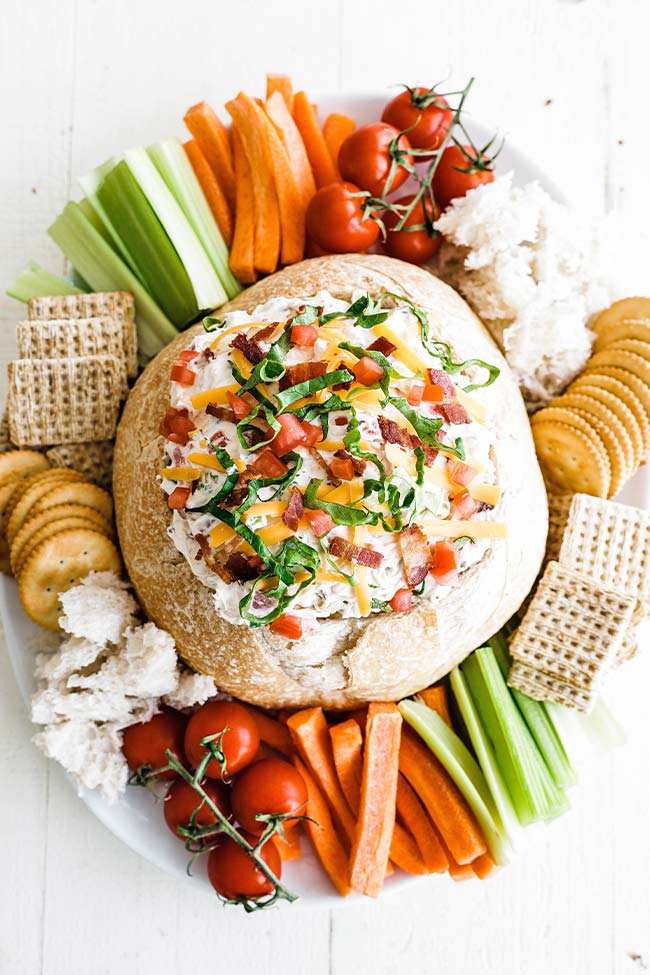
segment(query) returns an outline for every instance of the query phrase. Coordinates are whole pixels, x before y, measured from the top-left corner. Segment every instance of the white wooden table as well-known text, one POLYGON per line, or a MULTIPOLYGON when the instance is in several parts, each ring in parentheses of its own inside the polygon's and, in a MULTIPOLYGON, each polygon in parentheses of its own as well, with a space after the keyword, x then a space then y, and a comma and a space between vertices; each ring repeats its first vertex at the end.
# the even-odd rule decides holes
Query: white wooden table
MULTIPOLYGON (((522 145, 579 206, 598 217, 613 210, 615 226, 602 229, 616 244, 617 275, 628 292, 650 289, 647 163, 650 141, 647 117, 649 6, 647 0, 429 0, 333 0, 318 4, 295 0, 183 0, 8 0, 2 5, 3 183, 0 205, 0 283, 6 284, 30 257, 61 273, 64 264, 44 231, 74 190, 75 178, 119 149, 182 132, 183 109, 204 96, 217 106, 239 89, 261 93, 265 70, 286 71, 311 92, 384 89, 390 83, 477 78, 470 109, 522 145)), ((57 769, 47 764, 29 741, 32 731, 4 654, 0 654, 0 975, 128 975, 223 971, 291 975, 426 973, 517 975, 639 973, 650 968, 649 720, 650 659, 634 661, 616 680, 612 697, 628 729, 629 742, 585 775, 570 814, 551 828, 525 858, 486 884, 457 885, 436 877, 384 901, 323 912, 302 911, 243 917, 139 860, 99 825, 75 796, 57 769)), ((3 297, 0 346, 3 362, 11 355, 19 306, 3 297)))

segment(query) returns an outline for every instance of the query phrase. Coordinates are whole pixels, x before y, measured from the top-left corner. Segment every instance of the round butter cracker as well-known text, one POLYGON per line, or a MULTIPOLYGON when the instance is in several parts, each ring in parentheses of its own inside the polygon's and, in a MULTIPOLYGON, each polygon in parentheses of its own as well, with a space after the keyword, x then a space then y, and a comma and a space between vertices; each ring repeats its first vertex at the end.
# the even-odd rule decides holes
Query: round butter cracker
POLYGON ((27 476, 38 471, 49 469, 50 465, 44 454, 38 451, 26 449, 27 450, 13 450, 0 455, 0 486, 6 481, 27 476))
POLYGON ((610 347, 597 352, 586 363, 583 374, 595 371, 601 371, 601 367, 614 367, 626 370, 636 376, 647 385, 650 385, 650 361, 633 352, 618 348, 610 347))
POLYGON ((86 480, 85 476, 63 469, 51 470, 27 479, 28 483, 25 489, 20 491, 15 504, 8 514, 6 532, 10 547, 18 531, 25 522, 34 507, 42 497, 56 486, 79 480, 86 480))
POLYGON ((637 319, 650 319, 650 298, 644 297, 630 297, 616 301, 608 308, 599 313, 589 326, 597 335, 624 320, 637 319))
POLYGON ((555 401, 556 405, 562 405, 585 411, 606 423, 611 431, 618 439, 625 454, 628 472, 627 476, 631 476, 637 469, 643 454, 643 438, 634 416, 623 403, 614 396, 596 387, 588 393, 588 387, 582 387, 580 391, 566 393, 555 401))
POLYGON ((642 341, 646 343, 650 343, 650 320, 646 319, 626 319, 618 323, 600 331, 594 345, 594 352, 598 352, 602 349, 609 347, 615 343, 622 340, 630 339, 642 341))
POLYGON ((585 493, 600 497, 607 498, 610 492, 611 470, 607 452, 601 439, 594 431, 590 437, 569 424, 540 418, 532 427, 533 438, 539 462, 546 481, 551 486, 568 492, 585 493))
POLYGON ((646 387, 637 377, 630 373, 612 368, 603 367, 601 372, 580 375, 568 388, 568 392, 579 391, 584 387, 603 389, 615 396, 627 406, 633 414, 641 432, 643 440, 644 457, 650 449, 650 388, 646 387))
POLYGON ((66 504, 80 504, 93 508, 110 521, 112 520, 113 508, 112 498, 109 493, 95 484, 87 481, 64 483, 55 486, 50 491, 43 495, 34 507, 34 515, 55 505, 66 504))
POLYGON ((109 537, 113 537, 113 528, 109 521, 102 515, 94 509, 84 505, 64 504, 49 508, 39 513, 29 516, 16 535, 11 546, 11 564, 13 571, 17 575, 28 551, 32 546, 33 539, 46 527, 52 525, 54 529, 65 520, 73 518, 84 522, 88 526, 109 537))

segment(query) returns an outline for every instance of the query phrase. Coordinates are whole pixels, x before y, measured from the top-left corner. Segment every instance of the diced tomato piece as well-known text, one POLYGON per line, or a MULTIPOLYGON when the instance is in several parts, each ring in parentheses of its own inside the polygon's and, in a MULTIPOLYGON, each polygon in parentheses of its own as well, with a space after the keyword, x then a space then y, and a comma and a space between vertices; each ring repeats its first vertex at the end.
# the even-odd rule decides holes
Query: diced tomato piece
POLYGON ((470 518, 477 512, 479 505, 470 495, 468 491, 464 489, 453 500, 451 506, 451 513, 454 517, 465 520, 470 518))
POLYGON ((305 446, 314 446, 319 441, 323 439, 322 427, 318 424, 314 424, 306 421, 302 421, 301 424, 303 430, 306 435, 307 439, 305 442, 305 446))
POLYGON ((301 638, 302 634, 302 624, 300 618, 294 615, 288 614, 283 614, 270 624, 270 629, 275 633, 291 640, 297 640, 301 638))
POLYGON ((240 420, 244 418, 251 412, 253 407, 245 400, 241 397, 227 390, 227 397, 231 408, 235 414, 236 418, 240 420))
POLYGON ((441 403, 444 399, 444 391, 442 387, 437 385, 427 384, 424 388, 422 397, 423 401, 428 402, 441 403))
POLYGON ((189 386, 193 385, 197 375, 181 360, 176 360, 173 365, 171 370, 170 377, 171 381, 179 383, 180 385, 189 386))
POLYGON ((460 461, 449 461, 447 465, 447 471, 451 480, 456 484, 466 487, 477 475, 477 471, 468 465, 460 461))
POLYGON ((168 505, 170 509, 176 510, 180 510, 185 508, 192 489, 189 487, 185 487, 177 486, 168 497, 168 505))
POLYGON ((352 460, 345 458, 340 458, 334 457, 329 464, 329 467, 333 477, 339 480, 351 481, 354 476, 354 469, 352 460))
POLYGON ((304 516, 308 521, 313 532, 319 538, 325 535, 334 528, 335 523, 329 514, 320 510, 305 510, 304 516))
POLYGON ((278 415, 277 419, 280 424, 281 428, 275 438, 270 445, 273 452, 278 456, 282 456, 296 447, 307 443, 308 437, 303 428, 300 422, 294 414, 288 413, 278 415))
POLYGON ((195 429, 196 423, 194 418, 190 416, 187 408, 177 409, 173 407, 168 407, 165 416, 161 422, 159 429, 159 433, 167 439, 182 446, 187 444, 189 437, 189 433, 195 429))
POLYGON ((449 584, 455 581, 457 574, 456 551, 453 542, 449 540, 441 540, 435 542, 432 547, 432 551, 434 563, 430 573, 437 582, 441 584, 449 584))
POLYGON ((303 347, 309 348, 313 347, 318 337, 318 329, 311 325, 299 325, 292 325, 291 336, 291 341, 296 345, 303 347))
POLYGON ((413 601, 413 595, 411 590, 407 588, 404 588, 397 591, 389 602, 392 610, 397 613, 405 612, 411 609, 413 601))
POLYGON ((410 389, 406 397, 409 404, 414 407, 419 406, 422 400, 425 387, 421 384, 414 384, 410 389))
POLYGON ((282 477, 289 470, 288 466, 273 453, 271 449, 267 448, 257 455, 251 466, 255 471, 265 477, 282 477))
POLYGON ((356 380, 362 385, 370 386, 380 381, 384 376, 384 371, 380 365, 368 356, 364 356, 351 368, 356 380))
POLYGON ((191 361, 199 355, 199 352, 196 350, 185 350, 179 354, 177 361, 187 363, 191 361))

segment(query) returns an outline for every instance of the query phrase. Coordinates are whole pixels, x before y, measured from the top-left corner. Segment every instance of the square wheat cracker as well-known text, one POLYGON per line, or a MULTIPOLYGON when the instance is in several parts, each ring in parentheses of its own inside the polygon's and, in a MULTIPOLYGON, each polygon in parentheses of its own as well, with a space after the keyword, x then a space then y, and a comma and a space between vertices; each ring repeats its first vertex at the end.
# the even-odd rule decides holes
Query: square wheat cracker
POLYGON ((63 444, 52 448, 46 452, 47 460, 56 468, 60 467, 69 468, 85 474, 101 486, 110 490, 112 479, 113 453, 113 443, 109 440, 91 443, 63 444))
POLYGON ((597 688, 588 692, 545 674, 520 662, 514 661, 510 669, 507 682, 508 686, 520 691, 536 701, 550 701, 568 707, 572 707, 585 712, 590 711, 596 701, 598 694, 597 688))
POLYGON ((55 296, 44 296, 32 298, 28 301, 28 316, 30 320, 45 319, 82 318, 102 316, 108 316, 135 319, 135 307, 133 294, 123 291, 115 292, 100 292, 55 296))
POLYGON ((43 321, 19 321, 16 334, 19 358, 55 359, 94 355, 111 355, 124 363, 125 394, 127 390, 127 369, 124 332, 124 322, 110 317, 79 319, 54 319, 43 321))

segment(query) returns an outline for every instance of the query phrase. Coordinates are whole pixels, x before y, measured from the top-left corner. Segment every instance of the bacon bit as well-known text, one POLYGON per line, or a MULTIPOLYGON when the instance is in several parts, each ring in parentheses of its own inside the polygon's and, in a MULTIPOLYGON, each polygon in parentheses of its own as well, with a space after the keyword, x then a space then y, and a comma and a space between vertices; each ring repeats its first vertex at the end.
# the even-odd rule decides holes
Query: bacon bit
POLYGON ((281 391, 314 378, 324 375, 327 371, 327 362, 323 361, 310 361, 296 364, 288 367, 285 373, 280 380, 279 387, 281 391))
MULTIPOLYGON (((348 390, 352 385, 352 380, 336 384, 331 388, 335 391, 340 390, 348 390)), ((341 360, 336 366, 334 366, 332 371, 349 370, 347 364, 341 360)))
POLYGON ((425 388, 423 384, 415 383, 411 387, 407 395, 407 401, 410 405, 415 407, 419 406, 422 400, 425 388))
POLYGON ((265 342, 268 340, 275 330, 280 323, 276 322, 268 325, 256 332, 253 338, 256 343, 265 342))
POLYGON ((378 568, 383 560, 384 555, 368 547, 355 545, 347 541, 340 536, 336 536, 331 541, 329 547, 329 551, 331 555, 350 561, 373 568, 378 568))
POLYGON ((396 350, 397 346, 392 343, 384 337, 378 337, 368 348, 370 350, 379 352, 387 357, 391 355, 396 350))
POLYGON ((230 343, 231 347, 240 350, 248 361, 253 365, 259 364, 264 357, 264 353, 260 348, 256 340, 248 338, 240 332, 230 343))
POLYGON ((313 446, 309 446, 308 451, 310 455, 320 466, 323 471, 327 477, 332 477, 331 472, 329 466, 319 451, 313 446))
POLYGON ((226 436, 221 430, 217 430, 210 438, 210 442, 218 446, 222 446, 226 444, 227 440, 226 436))
POLYGON ((336 425, 343 426, 343 425, 347 426, 349 422, 346 417, 342 416, 338 416, 340 417, 335 418, 334 422, 336 425))
POLYGON ((297 487, 292 487, 290 498, 281 520, 293 531, 296 531, 304 511, 303 497, 301 492, 297 487))
POLYGON ((268 434, 263 430, 256 426, 250 425, 252 426, 247 427, 242 430, 242 436, 249 448, 253 448, 264 440, 268 438, 268 434))
POLYGON ((353 471, 356 476, 361 476, 365 470, 367 462, 361 458, 355 457, 346 449, 335 451, 334 457, 343 460, 349 460, 352 464, 353 471))
POLYGON ((200 533, 194 536, 195 539, 199 546, 206 565, 209 569, 219 575, 222 580, 226 582, 233 582, 231 574, 222 563, 215 555, 206 536, 200 533))
POLYGON ((381 433, 385 441, 389 443, 396 444, 407 449, 412 446, 410 436, 407 430, 399 426, 398 423, 383 416, 379 416, 378 421, 381 433))
POLYGON ((214 351, 208 346, 202 350, 201 355, 207 362, 213 359, 215 355, 214 351))
POLYGON ((453 402, 439 404, 438 408, 446 422, 453 424, 464 424, 471 423, 471 419, 465 408, 459 403, 453 402))
POLYGON ((206 413, 218 419, 236 424, 238 422, 234 412, 228 408, 217 404, 209 403, 206 408, 206 413))
POLYGON ((259 577, 262 560, 257 556, 250 557, 238 552, 234 552, 227 559, 225 565, 225 570, 231 574, 234 580, 243 582, 252 580, 259 577))
POLYGON ((412 525, 402 531, 398 536, 407 582, 410 587, 418 586, 426 577, 432 566, 433 561, 432 556, 426 536, 422 530, 416 525, 412 525))
POLYGON ((432 466, 439 452, 437 449, 425 444, 417 435, 410 435, 410 439, 411 445, 414 450, 419 447, 424 451, 425 466, 429 467, 432 466))
POLYGON ((445 401, 452 401, 456 399, 456 391, 453 382, 447 373, 443 370, 429 368, 427 371, 430 383, 435 386, 439 386, 443 389, 445 401))

